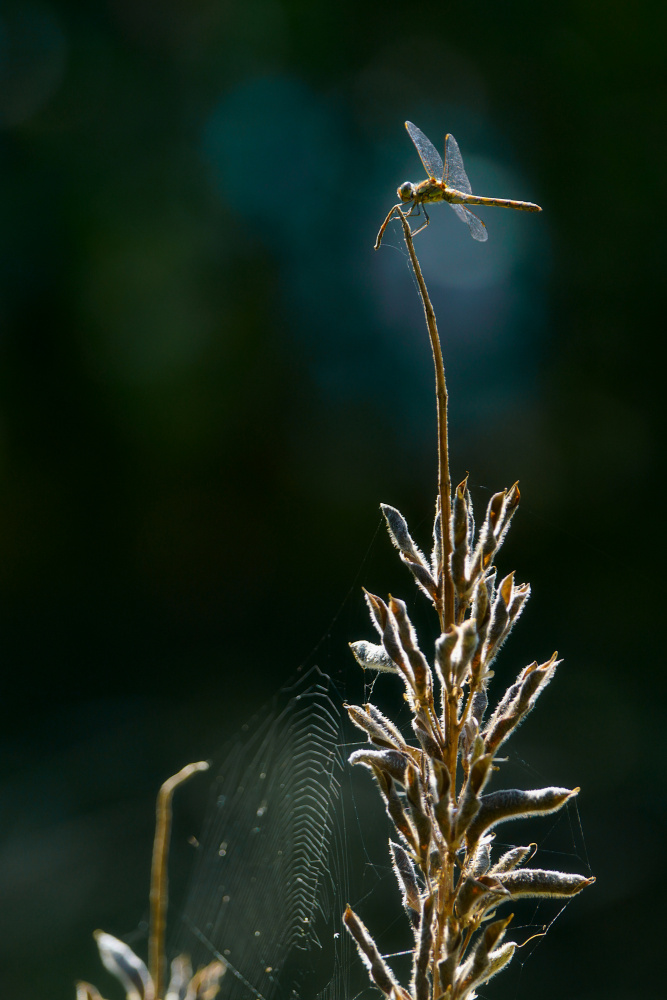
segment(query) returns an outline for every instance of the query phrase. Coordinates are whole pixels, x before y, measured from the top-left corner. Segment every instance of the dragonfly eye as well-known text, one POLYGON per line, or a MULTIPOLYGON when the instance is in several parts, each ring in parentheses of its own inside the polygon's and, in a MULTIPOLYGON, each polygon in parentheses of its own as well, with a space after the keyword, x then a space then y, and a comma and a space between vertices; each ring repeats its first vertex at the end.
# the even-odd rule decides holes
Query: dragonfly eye
POLYGON ((398 197, 405 203, 415 197, 415 189, 412 183, 407 181, 400 185, 400 186, 397 190, 398 197))

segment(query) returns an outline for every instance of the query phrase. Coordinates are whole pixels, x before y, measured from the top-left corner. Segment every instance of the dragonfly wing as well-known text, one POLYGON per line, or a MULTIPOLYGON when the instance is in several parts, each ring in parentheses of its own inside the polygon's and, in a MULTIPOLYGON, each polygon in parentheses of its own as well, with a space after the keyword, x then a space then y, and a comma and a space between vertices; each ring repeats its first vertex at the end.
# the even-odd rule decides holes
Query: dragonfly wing
POLYGON ((439 153, 427 137, 413 123, 406 121, 405 126, 416 148, 428 176, 437 180, 442 180, 444 173, 444 165, 439 153))
POLYGON ((451 207, 460 219, 467 224, 474 239, 484 243, 488 238, 488 233, 485 225, 477 216, 462 205, 449 203, 451 207))
POLYGON ((468 194, 472 193, 472 189, 464 167, 462 158, 459 147, 453 135, 447 134, 445 140, 445 157, 446 167, 444 177, 445 182, 447 186, 468 194))

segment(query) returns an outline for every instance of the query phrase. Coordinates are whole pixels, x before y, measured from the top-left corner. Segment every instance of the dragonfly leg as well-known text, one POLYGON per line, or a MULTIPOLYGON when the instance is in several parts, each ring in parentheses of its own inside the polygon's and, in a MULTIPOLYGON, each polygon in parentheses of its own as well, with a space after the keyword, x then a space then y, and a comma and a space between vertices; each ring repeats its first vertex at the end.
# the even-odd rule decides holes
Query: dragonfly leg
POLYGON ((412 231, 412 236, 416 235, 425 229, 430 223, 430 219, 425 206, 422 202, 423 213, 426 221, 416 230, 412 231))

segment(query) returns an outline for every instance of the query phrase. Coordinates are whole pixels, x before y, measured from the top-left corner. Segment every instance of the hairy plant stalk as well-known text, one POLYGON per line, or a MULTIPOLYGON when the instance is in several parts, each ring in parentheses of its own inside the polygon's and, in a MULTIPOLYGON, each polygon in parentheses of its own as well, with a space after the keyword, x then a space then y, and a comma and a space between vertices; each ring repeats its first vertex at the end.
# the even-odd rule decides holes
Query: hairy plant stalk
POLYGON ((363 668, 393 672, 401 679, 411 712, 414 737, 409 740, 373 704, 347 707, 352 722, 365 733, 372 749, 355 751, 349 760, 367 767, 375 777, 398 840, 391 843, 392 862, 413 935, 412 973, 408 987, 399 984, 368 929, 348 906, 343 918, 375 985, 392 1000, 464 1000, 510 962, 518 943, 503 940, 512 916, 494 919, 500 906, 522 897, 571 897, 596 880, 579 875, 522 866, 534 853, 535 845, 514 848, 493 862, 494 826, 518 818, 555 812, 580 790, 555 787, 485 791, 494 771, 498 771, 497 750, 529 713, 559 665, 556 652, 543 664, 533 663, 523 669, 487 719, 488 689, 494 659, 520 614, 531 591, 527 584, 516 584, 512 572, 496 583, 495 559, 521 497, 517 484, 492 496, 476 538, 467 479, 458 484, 452 496, 448 459, 446 382, 436 320, 416 254, 407 215, 397 206, 393 213, 399 218, 423 303, 435 366, 438 425, 438 498, 430 561, 416 545, 399 510, 382 504, 391 540, 439 617, 440 634, 430 661, 422 652, 404 602, 390 596, 387 601, 366 592, 371 619, 381 643, 351 642, 352 653, 363 668))

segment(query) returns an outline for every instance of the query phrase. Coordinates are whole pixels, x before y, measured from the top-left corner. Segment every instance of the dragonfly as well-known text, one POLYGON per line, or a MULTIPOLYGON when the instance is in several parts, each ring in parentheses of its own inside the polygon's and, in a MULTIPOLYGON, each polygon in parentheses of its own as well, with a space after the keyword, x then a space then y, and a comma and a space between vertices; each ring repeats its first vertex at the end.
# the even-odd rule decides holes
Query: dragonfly
POLYGON ((446 201, 462 221, 468 225, 472 237, 479 241, 487 241, 488 233, 485 225, 466 205, 476 205, 511 208, 524 211, 539 212, 542 207, 530 202, 473 195, 471 186, 464 167, 459 147, 453 135, 446 134, 444 163, 438 151, 422 131, 411 122, 406 121, 405 126, 412 141, 416 148, 427 174, 427 179, 417 184, 407 181, 400 185, 397 191, 400 202, 391 209, 381 227, 376 240, 375 249, 379 248, 387 225, 398 209, 402 211, 402 205, 412 202, 408 216, 417 215, 422 208, 426 220, 423 226, 414 231, 413 235, 423 230, 430 222, 425 204, 446 201))

